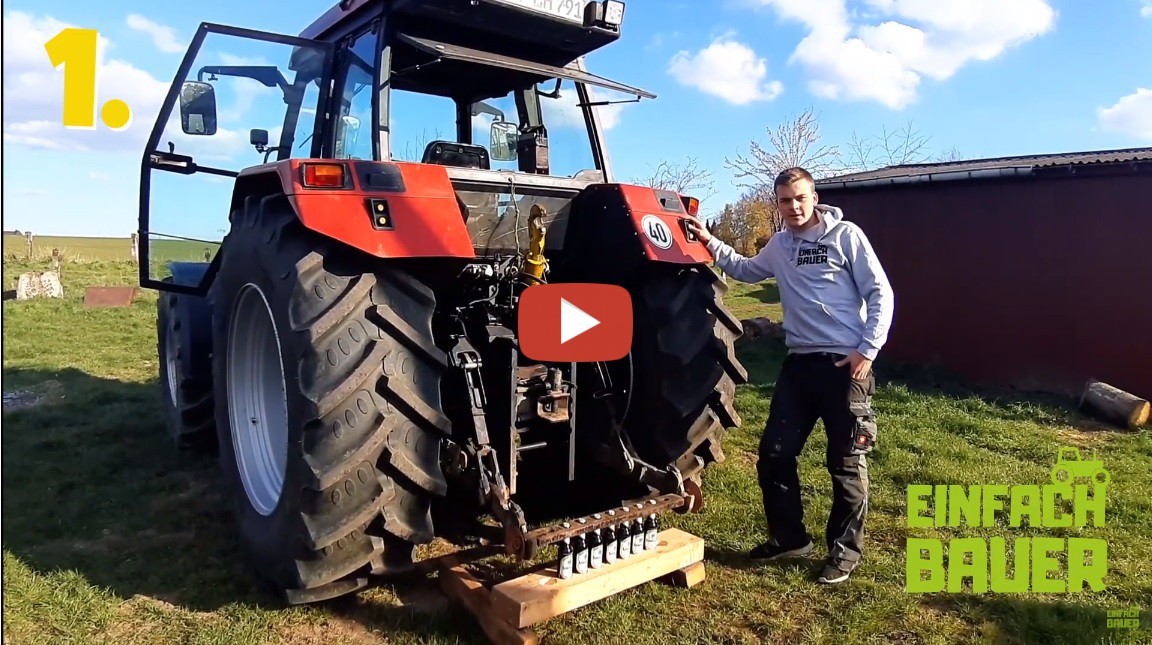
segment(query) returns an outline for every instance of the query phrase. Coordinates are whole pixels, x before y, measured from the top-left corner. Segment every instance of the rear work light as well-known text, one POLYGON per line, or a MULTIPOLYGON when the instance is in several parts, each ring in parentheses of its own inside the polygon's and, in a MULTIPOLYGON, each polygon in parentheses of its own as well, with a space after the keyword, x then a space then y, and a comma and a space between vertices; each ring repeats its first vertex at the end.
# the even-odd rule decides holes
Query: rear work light
POLYGON ((604 17, 604 22, 609 25, 618 28, 622 25, 623 18, 625 7, 625 3, 618 0, 608 0, 605 2, 604 17))
POLYGON ((585 25, 590 26, 596 26, 619 30, 622 24, 626 4, 621 0, 606 0, 602 1, 594 0, 585 6, 585 25))
POLYGON ((305 163, 303 167, 303 186, 311 188, 341 188, 345 186, 345 164, 331 163, 305 163))

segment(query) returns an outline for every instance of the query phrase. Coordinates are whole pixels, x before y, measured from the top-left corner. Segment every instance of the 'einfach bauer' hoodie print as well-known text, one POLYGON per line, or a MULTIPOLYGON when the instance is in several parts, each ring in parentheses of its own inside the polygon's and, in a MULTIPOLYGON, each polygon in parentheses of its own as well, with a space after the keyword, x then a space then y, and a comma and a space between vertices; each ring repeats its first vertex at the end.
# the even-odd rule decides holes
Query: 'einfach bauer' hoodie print
POLYGON ((872 361, 886 342, 893 315, 894 295, 885 272, 873 254, 869 241, 858 226, 845 220, 840 208, 819 204, 814 207, 820 222, 799 235, 787 227, 772 236, 768 244, 753 258, 744 257, 713 235, 707 246, 719 268, 734 280, 753 284, 775 276, 784 306, 783 328, 786 333, 786 343, 791 353, 829 352, 847 355, 856 350, 872 361))

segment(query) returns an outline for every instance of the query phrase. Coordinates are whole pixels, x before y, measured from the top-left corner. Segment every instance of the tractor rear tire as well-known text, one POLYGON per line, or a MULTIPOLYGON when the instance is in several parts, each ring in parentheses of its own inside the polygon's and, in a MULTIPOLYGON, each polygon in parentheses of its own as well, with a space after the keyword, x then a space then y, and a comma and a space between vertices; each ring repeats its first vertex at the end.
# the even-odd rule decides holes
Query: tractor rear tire
POLYGON ((196 324, 206 322, 197 319, 198 310, 188 304, 189 296, 160 291, 157 306, 157 353, 159 360, 159 378, 168 434, 179 449, 210 452, 216 441, 214 425, 214 402, 210 358, 206 347, 209 341, 201 336, 208 330, 196 328, 196 324))
POLYGON ((632 397, 623 426, 639 459, 658 467, 675 464, 685 480, 699 481, 706 465, 724 460, 722 441, 725 429, 738 427, 741 422, 734 405, 736 385, 748 382, 747 372, 736 357, 734 343, 743 331, 739 320, 728 311, 723 302, 728 287, 708 266, 682 266, 650 265, 640 269, 640 281, 633 290, 634 322, 632 397))
POLYGON ((432 342, 431 319, 436 304, 433 292, 412 274, 304 229, 284 195, 250 196, 232 216, 232 230, 224 242, 219 273, 212 286, 215 391, 221 468, 226 491, 234 505, 241 540, 256 571, 292 604, 317 602, 357 591, 368 584, 368 576, 406 573, 412 569, 415 546, 434 539, 430 502, 447 491, 439 461, 440 441, 450 427, 441 405, 440 380, 448 362, 432 342))

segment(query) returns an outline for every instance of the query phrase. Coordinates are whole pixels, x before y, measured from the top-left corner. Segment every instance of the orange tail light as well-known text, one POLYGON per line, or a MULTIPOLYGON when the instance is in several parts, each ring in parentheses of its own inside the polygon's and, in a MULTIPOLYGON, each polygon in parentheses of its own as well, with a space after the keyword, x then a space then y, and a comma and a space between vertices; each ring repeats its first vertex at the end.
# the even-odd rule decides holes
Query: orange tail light
POLYGON ((337 163, 309 163, 303 165, 303 186, 310 188, 341 188, 345 186, 345 165, 337 163))

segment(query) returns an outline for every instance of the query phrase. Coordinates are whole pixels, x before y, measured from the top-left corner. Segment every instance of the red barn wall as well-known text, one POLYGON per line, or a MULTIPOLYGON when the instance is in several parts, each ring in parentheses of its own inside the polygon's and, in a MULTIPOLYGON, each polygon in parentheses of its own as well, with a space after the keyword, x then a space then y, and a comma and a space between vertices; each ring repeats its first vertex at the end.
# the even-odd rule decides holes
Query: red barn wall
POLYGON ((873 244, 892 281, 896 304, 893 325, 883 358, 939 366, 980 382, 1077 395, 1088 378, 1097 378, 1142 397, 1152 399, 1152 173, 1145 171, 1086 171, 1010 179, 970 180, 855 188, 819 187, 820 202, 843 207, 846 218, 859 224, 873 244))

